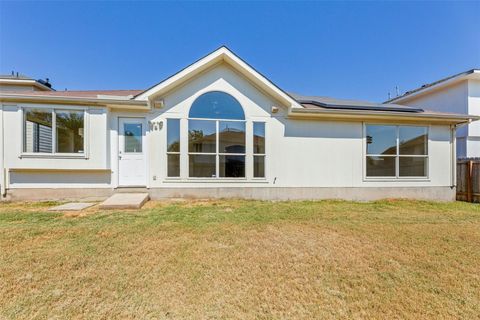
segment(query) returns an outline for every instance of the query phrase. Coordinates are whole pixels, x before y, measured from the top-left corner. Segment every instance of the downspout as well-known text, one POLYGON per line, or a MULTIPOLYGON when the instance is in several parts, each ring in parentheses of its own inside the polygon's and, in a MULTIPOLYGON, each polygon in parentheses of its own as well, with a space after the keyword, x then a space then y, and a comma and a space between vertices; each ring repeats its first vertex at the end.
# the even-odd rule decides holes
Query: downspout
POLYGON ((452 189, 456 188, 457 180, 456 173, 457 169, 456 148, 456 135, 457 125, 450 125, 451 137, 451 189, 452 189))
POLYGON ((6 171, 5 167, 4 150, 4 121, 3 119, 4 115, 3 104, 0 104, 0 170, 1 168, 0 175, 0 200, 1 202, 2 198, 6 196, 6 175, 5 171, 6 171))
POLYGON ((456 133, 457 129, 465 125, 469 125, 472 121, 470 118, 467 122, 465 122, 453 125, 450 125, 452 138, 451 151, 452 161, 451 159, 452 164, 452 168, 451 173, 452 171, 451 182, 451 187, 452 189, 457 187, 457 167, 456 146, 456 133))

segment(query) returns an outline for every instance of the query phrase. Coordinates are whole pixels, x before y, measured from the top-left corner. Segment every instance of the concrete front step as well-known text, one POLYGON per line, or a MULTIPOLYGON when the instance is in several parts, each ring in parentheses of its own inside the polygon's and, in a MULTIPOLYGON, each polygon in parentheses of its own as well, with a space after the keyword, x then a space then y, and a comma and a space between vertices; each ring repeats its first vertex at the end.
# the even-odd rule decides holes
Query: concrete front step
POLYGON ((138 209, 142 207, 149 199, 149 193, 116 193, 107 199, 102 203, 99 206, 100 209, 138 209))

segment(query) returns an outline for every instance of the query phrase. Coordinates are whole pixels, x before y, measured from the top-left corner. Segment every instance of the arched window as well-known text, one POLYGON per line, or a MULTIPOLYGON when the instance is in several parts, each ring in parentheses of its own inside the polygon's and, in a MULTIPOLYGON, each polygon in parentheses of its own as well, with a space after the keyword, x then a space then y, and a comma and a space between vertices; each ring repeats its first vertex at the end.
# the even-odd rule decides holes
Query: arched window
POLYGON ((222 119, 245 120, 245 117, 243 109, 239 102, 233 97, 226 93, 218 91, 212 91, 202 95, 195 100, 190 109, 189 118, 218 119, 222 119))
POLYGON ((234 98, 228 94, 223 92, 214 91, 203 94, 194 101, 189 112, 188 134, 189 170, 189 177, 218 178, 245 178, 246 138, 245 132, 246 130, 245 117, 243 109, 239 102, 234 98))
POLYGON ((266 156, 265 133, 265 122, 253 122, 252 138, 253 155, 246 161, 246 126, 245 115, 242 105, 233 97, 226 93, 218 91, 212 91, 199 96, 191 105, 188 116, 188 130, 187 134, 188 144, 188 168, 182 169, 180 163, 181 147, 181 128, 179 119, 167 119, 167 177, 186 177, 181 171, 188 169, 188 178, 213 178, 217 179, 226 178, 246 178, 246 162, 248 162, 254 178, 265 178, 265 160, 266 156))

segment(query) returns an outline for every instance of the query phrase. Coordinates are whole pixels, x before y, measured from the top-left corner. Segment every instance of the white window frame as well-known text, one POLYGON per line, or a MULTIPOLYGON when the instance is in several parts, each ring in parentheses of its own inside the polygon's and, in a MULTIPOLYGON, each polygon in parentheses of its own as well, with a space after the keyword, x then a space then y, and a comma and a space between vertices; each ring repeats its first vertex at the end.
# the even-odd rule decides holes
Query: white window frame
POLYGON ((166 144, 165 142, 167 158, 166 159, 166 166, 165 177, 168 179, 181 179, 182 173, 182 169, 181 150, 182 142, 181 135, 182 127, 181 123, 181 119, 177 118, 169 118, 165 119, 165 138, 166 144), (168 151, 168 126, 169 120, 174 120, 179 122, 179 151, 177 152, 168 151), (178 155, 179 157, 179 175, 177 176, 169 176, 168 173, 168 155, 178 155))
POLYGON ((247 152, 246 147, 245 149, 245 153, 223 153, 219 152, 219 122, 243 122, 245 125, 245 147, 247 146, 247 120, 245 119, 241 120, 237 119, 224 119, 202 118, 188 118, 187 125, 187 151, 188 169, 190 164, 190 155, 206 155, 215 156, 215 162, 216 168, 215 177, 191 177, 189 168, 187 174, 188 179, 195 180, 247 180, 247 152), (190 130, 189 120, 210 121, 215 121, 216 143, 216 148, 215 153, 194 152, 190 152, 189 147, 190 142, 189 140, 188 133, 190 130), (243 177, 219 177, 220 169, 220 156, 245 156, 245 170, 244 168, 245 176, 243 177))
POLYGON ((60 106, 50 106, 48 107, 37 105, 20 106, 21 117, 21 151, 20 158, 60 158, 68 159, 73 158, 88 159, 88 143, 89 125, 88 127, 89 119, 87 108, 83 107, 77 107, 58 105, 60 106), (82 153, 62 153, 56 152, 56 111, 75 111, 84 113, 84 147, 82 153), (52 153, 40 152, 25 152, 25 110, 40 110, 52 113, 52 153))
POLYGON ((259 121, 253 120, 252 123, 252 156, 251 160, 252 168, 252 179, 259 180, 266 180, 267 178, 267 125, 266 121, 259 121), (255 153, 254 136, 254 129, 255 123, 261 123, 264 125, 265 143, 265 148, 264 153, 255 153), (255 162, 254 160, 256 156, 260 157, 263 156, 264 160, 264 176, 262 177, 255 177, 254 174, 254 168, 255 162))
POLYGON ((373 123, 363 123, 363 169, 364 173, 363 175, 364 181, 429 181, 430 179, 430 125, 414 124, 383 123, 373 123), (396 137, 396 153, 393 155, 389 155, 367 154, 367 126, 371 125, 380 126, 391 126, 395 127, 396 137), (399 131, 400 127, 422 127, 427 129, 427 155, 410 155, 400 154, 399 131), (395 158, 395 176, 367 176, 367 156, 376 157, 390 157, 395 158), (400 157, 411 157, 409 158, 417 157, 426 159, 426 176, 400 176, 400 157))

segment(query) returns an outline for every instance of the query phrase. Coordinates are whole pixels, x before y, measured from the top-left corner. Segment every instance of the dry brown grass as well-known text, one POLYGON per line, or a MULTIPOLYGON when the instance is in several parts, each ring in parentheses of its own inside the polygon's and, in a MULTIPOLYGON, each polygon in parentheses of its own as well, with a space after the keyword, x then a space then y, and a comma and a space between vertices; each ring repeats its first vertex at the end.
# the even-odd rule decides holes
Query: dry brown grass
POLYGON ((95 318, 186 319, 228 318, 255 319, 367 318, 372 319, 399 318, 415 319, 422 318, 476 319, 480 313, 480 206, 463 203, 444 204, 423 202, 395 201, 360 203, 331 201, 315 202, 263 202, 232 200, 228 201, 193 201, 151 202, 140 211, 105 212, 92 207, 80 215, 46 212, 47 204, 2 204, 0 210, 0 318, 71 319, 95 318))

